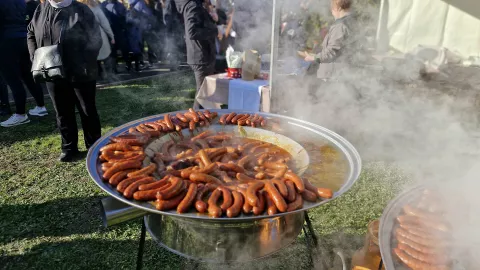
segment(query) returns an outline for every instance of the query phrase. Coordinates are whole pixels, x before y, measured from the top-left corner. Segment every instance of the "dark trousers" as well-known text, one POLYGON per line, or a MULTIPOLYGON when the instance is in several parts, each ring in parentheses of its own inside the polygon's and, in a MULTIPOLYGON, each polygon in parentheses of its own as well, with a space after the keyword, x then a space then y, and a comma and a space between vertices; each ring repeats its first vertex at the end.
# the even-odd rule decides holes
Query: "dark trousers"
POLYGON ((26 38, 20 38, 16 39, 9 39, 1 41, 0 50, 0 71, 2 76, 6 83, 10 87, 15 102, 17 114, 25 114, 26 98, 26 93, 23 82, 24 83, 35 100, 38 106, 44 106, 44 98, 42 89, 39 84, 36 84, 33 79, 31 72, 31 67, 32 65, 29 56, 26 38))
POLYGON ((0 105, 9 105, 9 102, 8 89, 6 84, 2 77, 0 75, 0 105))
POLYGON ((190 65, 193 71, 194 71, 196 83, 196 89, 198 93, 198 91, 202 85, 204 80, 206 76, 213 75, 215 70, 215 62, 209 65, 190 65))
POLYGON ((129 59, 129 55, 128 40, 126 37, 125 33, 121 32, 119 33, 115 33, 114 36, 115 40, 115 44, 113 46, 112 44, 112 49, 111 56, 114 60, 115 62, 114 69, 115 73, 117 70, 116 65, 117 67, 118 63, 117 51, 120 50, 122 54, 122 57, 126 64, 129 69, 131 66, 129 59))
POLYGON ((47 87, 53 102, 54 107, 56 111, 57 123, 61 134, 63 151, 74 151, 78 150, 78 131, 75 112, 75 105, 79 112, 84 133, 85 146, 88 148, 94 144, 101 136, 101 129, 99 116, 96 107, 95 95, 96 95, 96 81, 86 82, 76 82, 60 81, 53 83, 48 81, 47 87))

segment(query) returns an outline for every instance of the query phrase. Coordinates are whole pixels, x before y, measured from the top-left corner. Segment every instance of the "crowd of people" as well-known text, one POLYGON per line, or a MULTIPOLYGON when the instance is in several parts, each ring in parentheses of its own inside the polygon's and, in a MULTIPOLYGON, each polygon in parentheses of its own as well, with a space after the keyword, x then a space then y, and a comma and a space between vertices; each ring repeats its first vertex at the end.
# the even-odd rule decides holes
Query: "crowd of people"
MULTIPOLYGON (((8 93, 8 87, 12 93, 15 104, 15 111, 8 120, 0 123, 3 128, 29 123, 29 116, 41 117, 48 114, 44 101, 43 88, 47 89, 52 100, 62 141, 60 161, 72 161, 78 154, 78 132, 75 111, 79 112, 87 149, 101 136, 101 127, 95 101, 97 77, 116 72, 120 63, 124 63, 128 71, 139 71, 144 63, 144 54, 148 60, 148 65, 167 60, 180 60, 185 57, 195 75, 197 90, 201 85, 205 77, 214 73, 217 56, 224 54, 229 45, 244 50, 245 43, 238 42, 249 36, 249 29, 259 29, 268 20, 253 14, 261 7, 271 11, 264 1, 248 0, 238 0, 243 4, 235 11, 233 0, 106 0, 102 2, 95 0, 0 0, 0 115, 11 115, 8 93), (28 88, 37 105, 26 113, 26 92, 28 88)), ((317 55, 308 56, 305 60, 319 65, 318 77, 330 75, 338 59, 349 58, 345 50, 352 28, 350 12, 351 0, 332 0, 332 13, 336 19, 325 39, 321 50, 317 55), (329 74, 320 75, 321 71, 329 74)), ((250 41, 265 46, 264 37, 250 33, 250 41)), ((268 13, 262 11, 263 16, 268 17, 268 13)))
POLYGON ((228 15, 215 7, 209 0, 130 0, 126 1, 108 0, 101 2, 93 0, 3 0, 0 3, 0 115, 11 115, 8 88, 11 92, 15 103, 15 111, 8 120, 1 122, 1 126, 5 128, 30 123, 29 115, 38 117, 49 115, 44 103, 43 88, 47 89, 53 104, 62 141, 60 161, 72 161, 78 154, 78 131, 75 112, 79 111, 85 144, 88 149, 101 135, 101 127, 95 100, 97 77, 117 72, 119 63, 124 63, 128 71, 140 71, 144 63, 143 54, 148 57, 148 65, 167 60, 181 61, 184 56, 195 72, 198 85, 204 77, 214 72, 215 57, 220 51, 219 43, 228 36, 228 15), (26 89, 35 99, 36 107, 26 112, 26 89), (218 33, 222 26, 227 29, 218 33))

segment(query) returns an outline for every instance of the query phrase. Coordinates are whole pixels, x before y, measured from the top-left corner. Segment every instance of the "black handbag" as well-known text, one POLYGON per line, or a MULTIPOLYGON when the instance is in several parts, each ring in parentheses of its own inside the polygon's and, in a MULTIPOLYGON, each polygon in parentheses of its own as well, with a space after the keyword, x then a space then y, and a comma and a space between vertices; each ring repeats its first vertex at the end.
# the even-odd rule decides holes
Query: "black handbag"
POLYGON ((31 72, 36 83, 48 82, 52 82, 67 78, 66 77, 62 59, 62 49, 61 44, 63 41, 62 37, 63 37, 67 19, 63 24, 60 34, 58 43, 54 45, 47 46, 36 49, 34 55, 31 72))

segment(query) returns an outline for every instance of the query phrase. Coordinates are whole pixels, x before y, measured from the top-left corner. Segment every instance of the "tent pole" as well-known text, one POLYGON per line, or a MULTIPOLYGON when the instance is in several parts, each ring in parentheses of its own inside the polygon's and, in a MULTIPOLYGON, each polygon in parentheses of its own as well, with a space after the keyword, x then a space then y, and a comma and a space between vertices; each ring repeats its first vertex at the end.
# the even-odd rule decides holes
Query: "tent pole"
POLYGON ((275 87, 275 80, 277 76, 277 67, 278 51, 280 30, 281 14, 281 3, 280 5, 281 0, 273 0, 272 25, 271 39, 270 62, 270 70, 269 79, 270 93, 271 109, 271 113, 280 110, 276 107, 276 103, 278 91, 275 87))

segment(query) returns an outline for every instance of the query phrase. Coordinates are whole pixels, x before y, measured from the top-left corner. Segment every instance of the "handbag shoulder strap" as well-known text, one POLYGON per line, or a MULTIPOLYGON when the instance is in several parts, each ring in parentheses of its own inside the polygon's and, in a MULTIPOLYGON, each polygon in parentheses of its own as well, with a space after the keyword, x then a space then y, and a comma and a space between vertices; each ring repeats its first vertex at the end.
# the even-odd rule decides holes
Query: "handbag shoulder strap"
POLYGON ((65 33, 69 23, 70 18, 69 13, 67 10, 67 15, 65 19, 63 20, 62 25, 60 31, 59 39, 57 44, 63 43, 63 42, 65 38, 65 33))

